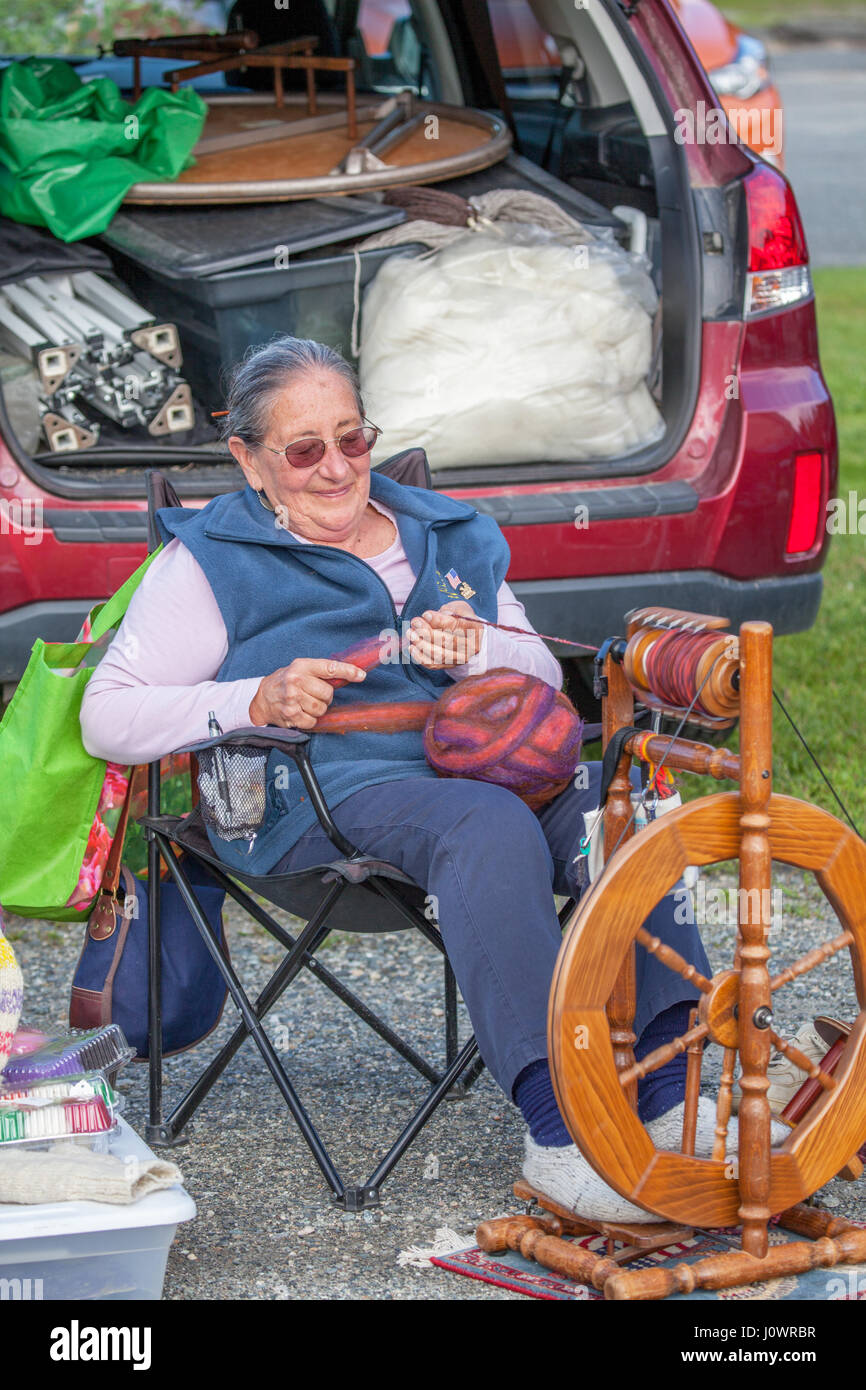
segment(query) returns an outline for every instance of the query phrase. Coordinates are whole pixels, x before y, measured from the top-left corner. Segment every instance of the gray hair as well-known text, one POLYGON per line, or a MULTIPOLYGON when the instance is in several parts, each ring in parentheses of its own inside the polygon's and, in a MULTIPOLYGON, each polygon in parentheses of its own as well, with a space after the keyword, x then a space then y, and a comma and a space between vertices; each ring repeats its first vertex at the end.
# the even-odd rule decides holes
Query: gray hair
POLYGON ((249 445, 261 444, 267 429, 267 416, 273 397, 286 387, 291 379, 313 370, 329 370, 343 380, 353 392, 360 416, 364 418, 364 408, 357 372, 337 350, 320 342, 283 335, 262 346, 249 348, 231 374, 227 395, 228 414, 224 422, 224 439, 236 435, 249 445))

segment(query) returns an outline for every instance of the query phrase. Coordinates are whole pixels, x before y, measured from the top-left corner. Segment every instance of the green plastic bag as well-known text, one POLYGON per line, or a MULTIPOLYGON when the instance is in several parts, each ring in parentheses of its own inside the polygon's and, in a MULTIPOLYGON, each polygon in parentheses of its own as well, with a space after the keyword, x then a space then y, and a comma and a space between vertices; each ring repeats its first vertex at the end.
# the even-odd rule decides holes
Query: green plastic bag
POLYGON ((156 88, 147 89, 134 106, 123 99, 115 83, 104 77, 83 84, 71 65, 61 60, 32 58, 9 66, 3 74, 0 89, 0 212, 21 223, 45 226, 67 243, 105 230, 129 188, 138 181, 173 180, 191 163, 190 154, 201 133, 207 112, 206 103, 188 86, 175 93, 156 88))
POLYGON ((83 920, 87 911, 66 906, 78 880, 106 772, 106 762, 88 755, 82 741, 79 716, 84 690, 112 629, 119 623, 157 550, 132 574, 112 598, 92 610, 91 640, 72 643, 46 643, 38 638, 24 674, 0 724, 0 780, 3 808, 0 826, 0 905, 23 916, 61 920, 83 920))

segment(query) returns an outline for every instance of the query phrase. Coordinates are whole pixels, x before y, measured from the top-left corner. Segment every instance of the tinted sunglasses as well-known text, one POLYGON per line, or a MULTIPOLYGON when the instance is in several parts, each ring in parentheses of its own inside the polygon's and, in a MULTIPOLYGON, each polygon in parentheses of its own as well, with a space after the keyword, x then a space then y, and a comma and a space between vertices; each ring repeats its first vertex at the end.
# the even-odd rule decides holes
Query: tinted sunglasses
POLYGON ((336 442, 342 453, 348 459, 355 459, 363 456, 369 452, 382 432, 379 428, 371 423, 348 431, 339 436, 329 440, 313 437, 302 438, 288 445, 283 449, 274 449, 266 445, 260 446, 277 455, 283 455, 291 466, 297 468, 307 468, 318 464, 324 456, 328 442, 336 442))

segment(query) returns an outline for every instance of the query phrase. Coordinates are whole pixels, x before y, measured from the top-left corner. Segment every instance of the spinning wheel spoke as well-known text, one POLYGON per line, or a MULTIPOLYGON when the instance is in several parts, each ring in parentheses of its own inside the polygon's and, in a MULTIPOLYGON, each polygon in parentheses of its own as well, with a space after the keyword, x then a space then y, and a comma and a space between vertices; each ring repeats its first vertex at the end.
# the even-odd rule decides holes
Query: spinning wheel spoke
MULTIPOLYGON (((702 1039, 696 1039, 688 1046, 681 1149, 684 1154, 693 1155, 695 1150, 702 1065, 704 1048, 702 1039)), ((693 1030, 697 1027, 699 1014, 697 1008, 692 1008, 689 1015, 689 1029, 693 1030)))
POLYGON ((784 970, 770 979, 770 991, 774 992, 784 985, 807 973, 817 966, 832 958, 836 954, 854 943, 854 936, 849 930, 817 946, 805 954, 784 970))
POLYGON ((651 954, 654 955, 667 967, 695 986, 703 993, 709 993, 712 988, 711 981, 698 972, 695 966, 688 962, 674 950, 641 927, 634 938, 651 954))
POLYGON ((837 1080, 830 1074, 822 1070, 819 1064, 812 1062, 790 1042, 782 1039, 775 1031, 771 1031, 771 1040, 781 1053, 791 1060, 798 1069, 807 1073, 810 1078, 817 1080, 822 1088, 826 1090, 832 1090, 838 1085, 837 1080))
POLYGON ((717 1099, 716 1120, 712 1158, 717 1161, 724 1160, 727 1138, 727 1127, 731 1114, 733 1094, 733 1078, 737 1055, 736 1048, 726 1047, 723 1053, 722 1075, 717 1099))
POLYGON ((649 1053, 639 1062, 635 1062, 632 1066, 618 1073, 620 1084, 625 1086, 643 1078, 685 1051, 692 1045, 707 1037, 709 1028, 707 1024, 701 1023, 683 1034, 649 1053))

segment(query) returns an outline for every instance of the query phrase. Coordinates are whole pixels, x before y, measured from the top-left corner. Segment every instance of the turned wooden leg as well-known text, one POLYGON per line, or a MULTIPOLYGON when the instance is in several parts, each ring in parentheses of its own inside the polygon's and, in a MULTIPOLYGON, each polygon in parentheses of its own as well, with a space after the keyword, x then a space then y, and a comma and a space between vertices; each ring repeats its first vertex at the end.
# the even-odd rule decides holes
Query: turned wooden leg
MULTIPOLYGON (((623 962, 607 1005, 611 1039, 617 1071, 626 1071, 634 1065, 633 1047, 636 1037, 633 1028, 636 1000, 635 955, 632 948, 623 962)), ((618 842, 625 844, 634 832, 632 827, 623 835, 632 813, 630 772, 631 754, 623 753, 611 782, 604 813, 604 845, 605 861, 609 858, 618 842)), ((607 680, 607 694, 603 701, 602 719, 604 748, 618 728, 633 725, 634 705, 632 691, 621 665, 608 655, 604 664, 604 675, 607 680)), ((623 1088, 633 1109, 637 1109, 637 1081, 631 1081, 623 1088)))
POLYGON ((630 1271, 619 1270, 607 1279, 604 1286, 605 1299, 641 1301, 657 1300, 674 1293, 690 1293, 697 1289, 718 1290, 806 1272, 811 1269, 832 1267, 841 1263, 860 1263, 866 1260, 866 1230, 851 1227, 832 1238, 824 1236, 812 1241, 773 1246, 765 1258, 757 1258, 745 1252, 729 1251, 689 1264, 683 1263, 673 1267, 630 1271))
POLYGON ((575 1282, 589 1284, 601 1290, 609 1276, 617 1271, 619 1266, 606 1257, 564 1240, 550 1231, 560 1228, 558 1221, 553 1227, 548 1219, 529 1216, 514 1216, 495 1219, 480 1224, 475 1233, 478 1246, 487 1253, 498 1253, 508 1249, 517 1251, 547 1269, 575 1282))
MULTIPOLYGON (((683 1154, 694 1155, 701 1079, 701 1070, 704 1042, 702 1038, 697 1038, 687 1049, 686 1079, 681 1150, 683 1154)), ((689 1031, 695 1030, 698 1022, 698 1009, 693 1007, 689 1016, 689 1031)))
POLYGON ((741 776, 739 929, 740 933, 739 1046, 742 1067, 738 1165, 743 1251, 758 1258, 767 1255, 770 1178, 771 1112, 767 1096, 769 1083, 766 1075, 771 1049, 771 1002, 768 935, 770 924, 771 854, 768 832, 770 821, 768 810, 772 787, 772 628, 768 623, 744 623, 740 633, 741 685, 741 776))

